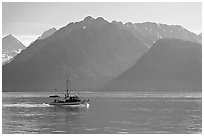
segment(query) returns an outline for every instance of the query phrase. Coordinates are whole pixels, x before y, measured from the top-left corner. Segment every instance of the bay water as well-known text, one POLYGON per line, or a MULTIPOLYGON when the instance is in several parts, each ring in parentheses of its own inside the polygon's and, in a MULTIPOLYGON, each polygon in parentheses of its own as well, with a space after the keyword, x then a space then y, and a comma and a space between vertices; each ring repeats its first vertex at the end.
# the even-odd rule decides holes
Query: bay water
MULTIPOLYGON (((176 92, 172 93, 164 92, 81 92, 79 93, 82 99, 89 99, 89 105, 85 106, 71 107, 57 107, 48 105, 50 101, 49 95, 57 94, 52 92, 2 92, 2 130, 3 134, 29 134, 33 133, 40 134, 127 134, 131 133, 138 134, 156 134, 160 133, 167 134, 175 134, 198 133, 202 133, 202 94, 193 92, 176 92)), ((59 95, 63 96, 63 93, 57 93, 59 95)))

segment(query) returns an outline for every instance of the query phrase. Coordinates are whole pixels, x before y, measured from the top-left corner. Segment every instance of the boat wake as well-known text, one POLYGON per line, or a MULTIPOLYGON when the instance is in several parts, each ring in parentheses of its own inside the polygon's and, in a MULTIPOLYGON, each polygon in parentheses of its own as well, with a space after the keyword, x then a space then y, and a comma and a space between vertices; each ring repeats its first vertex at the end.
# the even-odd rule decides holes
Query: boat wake
POLYGON ((85 107, 89 108, 90 105, 88 103, 86 104, 73 105, 69 105, 69 107, 85 107))
POLYGON ((24 103, 18 103, 16 104, 4 104, 1 106, 6 107, 23 107, 27 108, 40 107, 53 107, 51 105, 44 103, 40 104, 36 104, 24 103))
MULTIPOLYGON (((42 107, 42 108, 45 107, 55 107, 53 105, 45 104, 47 103, 37 104, 23 103, 19 103, 17 104, 4 104, 1 106, 6 107, 12 107, 27 108, 42 107)), ((88 104, 81 104, 79 105, 69 105, 69 107, 85 107, 89 108, 90 105, 88 104)))

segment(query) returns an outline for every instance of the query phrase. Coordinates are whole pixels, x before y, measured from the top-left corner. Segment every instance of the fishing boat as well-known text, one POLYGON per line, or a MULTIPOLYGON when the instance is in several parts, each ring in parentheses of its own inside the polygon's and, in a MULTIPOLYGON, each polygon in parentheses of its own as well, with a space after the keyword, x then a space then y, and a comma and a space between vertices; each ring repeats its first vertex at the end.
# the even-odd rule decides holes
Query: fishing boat
POLYGON ((67 69, 66 71, 67 78, 66 83, 66 91, 64 95, 64 99, 62 100, 61 101, 61 97, 57 95, 53 95, 49 96, 50 98, 55 99, 50 103, 49 104, 49 105, 58 106, 71 106, 69 107, 74 106, 88 106, 89 104, 88 105, 89 100, 82 100, 79 95, 78 93, 77 95, 76 91, 75 93, 76 89, 75 90, 71 89, 70 71, 69 69, 69 76, 67 73, 67 69))

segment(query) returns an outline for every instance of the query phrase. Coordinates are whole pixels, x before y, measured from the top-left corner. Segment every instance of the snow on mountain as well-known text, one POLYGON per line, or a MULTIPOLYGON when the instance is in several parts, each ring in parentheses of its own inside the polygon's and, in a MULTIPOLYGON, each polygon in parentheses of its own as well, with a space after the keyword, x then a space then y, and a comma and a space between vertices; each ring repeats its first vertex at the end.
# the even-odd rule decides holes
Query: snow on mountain
POLYGON ((23 50, 26 48, 22 43, 13 36, 11 34, 6 36, 2 39, 2 64, 4 64, 8 62, 14 57, 18 54, 23 50))

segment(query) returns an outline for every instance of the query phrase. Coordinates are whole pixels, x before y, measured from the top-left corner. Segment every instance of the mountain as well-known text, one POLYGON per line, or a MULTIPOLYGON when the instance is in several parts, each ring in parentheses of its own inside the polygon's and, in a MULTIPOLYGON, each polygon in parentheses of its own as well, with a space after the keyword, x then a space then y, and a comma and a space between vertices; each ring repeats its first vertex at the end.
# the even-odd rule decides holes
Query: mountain
POLYGON ((138 59, 146 52, 148 48, 136 37, 130 32, 124 29, 120 29, 114 24, 108 22, 101 17, 95 19, 89 16, 82 21, 74 23, 70 23, 66 26, 60 29, 47 38, 34 41, 31 45, 14 58, 12 62, 3 66, 2 71, 2 78, 3 90, 18 91, 48 90, 54 90, 54 88, 65 88, 65 72, 67 68, 71 70, 71 78, 75 87, 85 89, 93 89, 108 81, 114 77, 120 74, 128 68, 135 64, 138 59))
POLYGON ((148 52, 147 52, 138 60, 136 64, 106 85, 103 89, 110 90, 141 91, 201 91, 202 87, 202 48, 200 44, 192 42, 180 40, 181 39, 171 39, 165 38, 167 39, 161 39, 155 42, 148 52))
POLYGON ((202 40, 202 33, 201 33, 198 35, 201 40, 202 40))
POLYGON ((169 25, 157 23, 148 22, 142 23, 134 23, 134 24, 130 22, 124 24, 120 22, 113 21, 112 23, 117 25, 119 28, 127 30, 131 32, 139 39, 148 47, 151 47, 154 43, 157 40, 163 38, 174 38, 181 39, 187 41, 196 42, 202 44, 202 38, 194 33, 193 33, 189 31, 183 27, 178 25, 169 25))
POLYGON ((19 53, 26 48, 22 43, 13 36, 11 35, 12 34, 8 35, 4 37, 3 36, 2 43, 2 63, 4 64, 9 61, 19 53))
MULTIPOLYGON (((183 42, 188 41, 199 47, 201 42, 201 37, 193 33, 178 25, 168 25, 148 22, 144 23, 130 23, 122 24, 124 23, 114 21, 110 23, 101 17, 95 19, 90 16, 79 22, 72 22, 56 31, 55 29, 48 30, 28 47, 15 57, 12 62, 3 66, 2 71, 2 82, 4 91, 14 91, 53 90, 53 88, 65 88, 65 73, 66 69, 70 69, 73 83, 78 89, 94 89, 107 83, 111 80, 115 81, 114 79, 119 75, 123 74, 126 70, 132 67, 135 67, 135 62, 138 66, 137 60, 143 55, 149 54, 149 50, 156 48, 151 46, 159 39, 166 38, 176 38, 184 40, 183 42)), ((163 45, 170 44, 170 45, 175 42, 167 43, 163 45)), ((150 86, 144 87, 148 89, 150 86)), ((143 89, 142 84, 141 85, 141 89, 143 89)))
POLYGON ((56 28, 52 28, 46 31, 39 37, 37 38, 40 39, 44 39, 50 36, 55 32, 58 30, 56 28))

